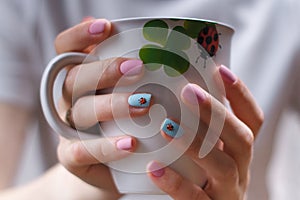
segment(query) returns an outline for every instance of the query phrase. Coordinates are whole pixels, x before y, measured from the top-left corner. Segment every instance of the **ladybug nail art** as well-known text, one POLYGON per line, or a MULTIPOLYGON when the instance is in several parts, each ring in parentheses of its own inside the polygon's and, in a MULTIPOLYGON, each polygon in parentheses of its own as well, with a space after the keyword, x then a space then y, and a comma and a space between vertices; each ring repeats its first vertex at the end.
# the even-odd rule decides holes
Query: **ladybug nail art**
POLYGON ((174 125, 173 127, 172 123, 168 123, 166 126, 167 130, 172 131, 174 131, 174 125))
POLYGON ((143 108, 145 107, 149 107, 151 98, 151 94, 144 93, 140 93, 138 94, 134 94, 130 96, 129 96, 128 100, 128 104, 131 106, 135 107, 139 107, 143 108))
POLYGON ((147 99, 143 97, 142 97, 138 100, 141 106, 142 105, 143 105, 147 103, 147 99))
POLYGON ((173 120, 166 118, 161 127, 161 130, 165 132, 164 133, 173 138, 178 138, 182 136, 184 132, 180 125, 173 121, 173 120))

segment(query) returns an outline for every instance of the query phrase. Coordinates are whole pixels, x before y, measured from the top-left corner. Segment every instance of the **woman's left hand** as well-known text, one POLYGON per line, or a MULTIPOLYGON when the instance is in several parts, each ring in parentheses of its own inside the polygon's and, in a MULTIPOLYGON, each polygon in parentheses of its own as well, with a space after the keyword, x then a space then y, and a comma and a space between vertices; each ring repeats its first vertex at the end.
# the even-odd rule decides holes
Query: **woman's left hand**
MULTIPOLYGON (((225 114, 225 120, 218 144, 203 158, 198 158, 199 151, 203 138, 203 133, 198 133, 193 142, 185 154, 189 156, 194 162, 198 164, 203 173, 206 174, 207 181, 201 186, 196 185, 173 170, 169 167, 165 167, 155 171, 151 171, 154 167, 162 164, 155 162, 150 163, 148 167, 149 172, 148 175, 157 186, 176 200, 184 200, 188 199, 195 200, 206 200, 210 199, 217 200, 242 200, 246 198, 246 193, 249 180, 249 166, 251 162, 253 143, 263 122, 263 112, 255 101, 250 92, 241 80, 225 67, 221 66, 217 72, 221 75, 222 81, 224 85, 227 99, 233 112, 229 111, 225 106, 210 95, 197 85, 193 84, 189 84, 183 88, 181 97, 183 102, 193 111, 197 106, 201 112, 200 121, 208 127, 211 119, 211 106, 214 105, 214 109, 221 114, 225 114)), ((190 132, 185 127, 183 132, 190 132)))

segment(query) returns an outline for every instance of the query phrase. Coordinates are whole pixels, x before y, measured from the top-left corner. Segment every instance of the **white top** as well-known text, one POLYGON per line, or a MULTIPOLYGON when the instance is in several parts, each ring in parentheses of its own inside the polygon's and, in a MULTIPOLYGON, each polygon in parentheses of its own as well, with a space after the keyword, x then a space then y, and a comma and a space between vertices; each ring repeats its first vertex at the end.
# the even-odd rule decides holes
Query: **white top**
MULTIPOLYGON (((236 32, 233 38, 231 68, 248 86, 263 109, 265 114, 265 124, 256 142, 250 189, 250 199, 266 199, 266 187, 270 188, 270 196, 274 199, 300 199, 300 192, 298 188, 300 177, 297 177, 298 171, 290 171, 298 168, 287 165, 279 165, 286 168, 280 170, 280 181, 285 183, 279 186, 279 181, 273 179, 277 174, 269 176, 268 168, 275 132, 281 112, 287 107, 300 108, 300 33, 299 18, 300 2, 296 0, 258 0, 246 1, 238 0, 234 1, 200 0, 91 0, 10 0, 0 2, 0 25, 0 100, 25 106, 35 111, 37 126, 32 126, 36 133, 31 135, 28 141, 28 148, 24 157, 24 163, 20 168, 20 177, 16 182, 23 183, 36 176, 56 161, 55 156, 56 152, 54 134, 45 134, 46 125, 42 118, 39 103, 39 84, 42 73, 49 60, 56 55, 53 42, 59 32, 80 22, 86 16, 111 19, 141 16, 171 16, 201 18, 224 22, 234 27, 236 32)), ((293 152, 300 151, 300 146, 294 146, 297 137, 287 143, 286 149, 293 147, 293 152)), ((292 155, 287 150, 288 157, 294 160, 285 159, 285 162, 295 163, 299 156, 292 155)), ((274 163, 271 172, 278 172, 279 161, 274 163)), ((281 140, 286 140, 287 129, 283 129, 281 140)), ((278 140, 273 148, 286 144, 278 140)))

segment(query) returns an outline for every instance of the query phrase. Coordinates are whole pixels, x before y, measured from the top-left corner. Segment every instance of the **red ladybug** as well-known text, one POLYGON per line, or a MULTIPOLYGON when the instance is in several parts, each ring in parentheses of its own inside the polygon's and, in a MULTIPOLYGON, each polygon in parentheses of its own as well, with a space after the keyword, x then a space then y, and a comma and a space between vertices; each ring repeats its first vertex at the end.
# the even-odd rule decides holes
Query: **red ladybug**
POLYGON ((147 100, 145 98, 141 97, 139 100, 139 103, 142 105, 147 103, 147 100))
POLYGON ((166 127, 169 131, 173 131, 174 130, 174 126, 170 123, 169 124, 168 123, 166 127))
POLYGON ((216 29, 215 25, 211 26, 207 26, 200 31, 198 35, 197 41, 208 53, 211 57, 215 55, 218 49, 219 45, 219 35, 216 29))

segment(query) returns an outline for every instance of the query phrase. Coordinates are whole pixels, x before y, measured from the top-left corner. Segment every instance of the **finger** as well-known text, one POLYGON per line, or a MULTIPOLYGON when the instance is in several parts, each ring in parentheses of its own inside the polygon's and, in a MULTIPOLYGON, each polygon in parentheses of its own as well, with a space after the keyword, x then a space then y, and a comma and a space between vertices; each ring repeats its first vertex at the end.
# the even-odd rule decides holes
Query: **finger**
POLYGON ((196 185, 190 181, 186 179, 168 167, 163 168, 163 166, 159 163, 155 161, 149 163, 147 167, 148 173, 148 175, 156 186, 157 186, 162 190, 172 197, 173 199, 178 200, 184 200, 188 199, 199 200, 207 200, 211 199, 205 192, 202 188, 196 185))
POLYGON ((176 145, 176 148, 182 150, 197 164, 206 171, 207 176, 211 179, 208 184, 210 188, 213 188, 213 191, 208 192, 213 199, 233 199, 231 195, 236 195, 240 191, 239 186, 246 186, 248 179, 243 180, 239 179, 239 170, 235 160, 231 157, 225 152, 220 149, 217 145, 203 158, 199 159, 199 152, 200 148, 203 143, 204 138, 208 128, 205 124, 201 123, 199 128, 199 132, 195 135, 191 129, 183 124, 176 124, 175 120, 169 120, 162 124, 162 134, 167 136, 168 141, 172 141, 172 145, 176 145), (173 131, 177 132, 175 136, 171 131, 166 128, 169 124, 174 127, 173 131), (189 144, 187 138, 191 136, 195 136, 192 142, 189 144))
POLYGON ((110 22, 104 19, 94 19, 96 20, 91 20, 85 21, 71 28, 70 28, 63 32, 58 35, 55 40, 55 46, 57 53, 60 53, 74 51, 82 51, 91 45, 97 44, 101 42, 109 36, 111 31, 111 26, 110 22))
MULTIPOLYGON (((225 200, 230 199, 236 199, 233 197, 239 196, 240 186, 245 188, 248 182, 248 177, 240 178, 239 174, 239 170, 236 161, 224 151, 220 149, 216 146, 204 157, 200 159, 198 155, 199 155, 199 151, 204 138, 203 134, 200 131, 193 142, 189 147, 185 154, 187 155, 197 164, 203 169, 205 169, 206 173, 209 178, 208 183, 205 190, 213 199, 225 200)), ((188 133, 188 130, 184 131, 188 133)))
POLYGON ((240 196, 239 192, 241 191, 241 186, 244 190, 248 182, 248 179, 240 179, 239 174, 239 170, 237 165, 235 161, 229 155, 222 151, 216 148, 213 148, 208 155, 201 159, 198 158, 198 152, 189 151, 189 154, 192 158, 194 162, 198 164, 201 168, 205 169, 208 177, 210 177, 208 181, 208 185, 206 186, 205 191, 209 194, 212 199, 225 200, 230 199, 234 199, 238 196, 240 196))
POLYGON ((119 136, 121 137, 103 138, 96 139, 90 140, 83 140, 79 141, 75 140, 68 140, 61 137, 58 149, 58 156, 60 161, 68 168, 74 168, 96 164, 105 163, 123 158, 129 155, 133 151, 134 151, 136 146, 136 142, 135 138, 127 136, 119 136))
POLYGON ((134 151, 136 147, 136 142, 135 138, 125 136, 120 137, 108 138, 102 138, 94 140, 82 141, 71 141, 64 138, 60 136, 60 142, 57 151, 59 160, 64 166, 69 171, 85 181, 95 186, 100 187, 106 189, 110 189, 115 188, 111 175, 107 166, 102 164, 103 163, 123 158, 131 154, 130 152, 134 151))
POLYGON ((91 63, 79 65, 71 69, 68 73, 65 80, 64 85, 64 96, 68 99, 72 98, 75 99, 84 94, 88 92, 94 92, 97 90, 110 88, 116 85, 127 85, 135 82, 140 79, 143 74, 143 65, 142 61, 137 59, 119 58, 112 58, 108 59, 91 63))
POLYGON ((226 96, 230 103, 232 109, 238 118, 250 127, 255 137, 259 131, 259 130, 262 125, 264 118, 263 112, 256 102, 249 90, 241 80, 232 73, 229 69, 224 66, 219 67, 219 72, 223 80, 226 92, 226 96))
MULTIPOLYGON (((217 123, 224 124, 221 132, 220 137, 224 144, 224 151, 230 155, 236 162, 239 170, 240 179, 245 180, 248 175, 248 167, 250 163, 252 156, 253 134, 249 127, 241 121, 232 113, 227 110, 224 105, 210 95, 197 85, 193 84, 189 84, 183 88, 182 93, 182 99, 186 104, 192 111, 199 108, 201 113, 200 117, 206 124, 210 129, 214 129, 214 126, 210 126, 212 107, 214 108, 215 116, 214 121, 215 119, 217 123), (225 120, 221 117, 219 120, 218 116, 225 116, 225 120)), ((218 130, 212 130, 215 131, 220 131, 218 130)))
POLYGON ((108 121, 121 118, 128 117, 135 117, 145 115, 149 110, 151 103, 151 94, 147 93, 137 93, 133 94, 125 93, 115 93, 111 94, 87 96, 78 99, 72 108, 70 113, 72 121, 72 125, 73 123, 77 129, 85 129, 90 127, 94 125, 99 122, 108 121))
POLYGON ((195 134, 189 127, 184 125, 185 124, 174 122, 178 120, 174 120, 166 119, 162 125, 162 131, 163 136, 169 141, 173 143, 169 145, 176 145, 176 148, 182 150, 189 156, 199 165, 206 170, 208 170, 213 177, 221 177, 220 181, 226 180, 226 178, 221 178, 228 173, 230 178, 236 178, 232 179, 231 184, 229 179, 227 180, 229 185, 231 186, 236 183, 236 179, 238 176, 238 172, 236 164, 234 160, 223 151, 219 148, 217 144, 204 158, 199 159, 199 151, 204 139, 206 133, 208 129, 207 125, 203 123, 199 124, 198 133, 195 134), (173 126, 173 130, 169 129, 168 126, 173 126), (190 139, 191 135, 193 140, 190 139))
POLYGON ((77 177, 78 177, 89 184, 95 186, 96 188, 100 188, 109 191, 109 192, 118 194, 119 192, 114 183, 112 175, 111 175, 109 167, 103 164, 95 164, 93 165, 85 166, 71 169, 67 169, 77 177))

